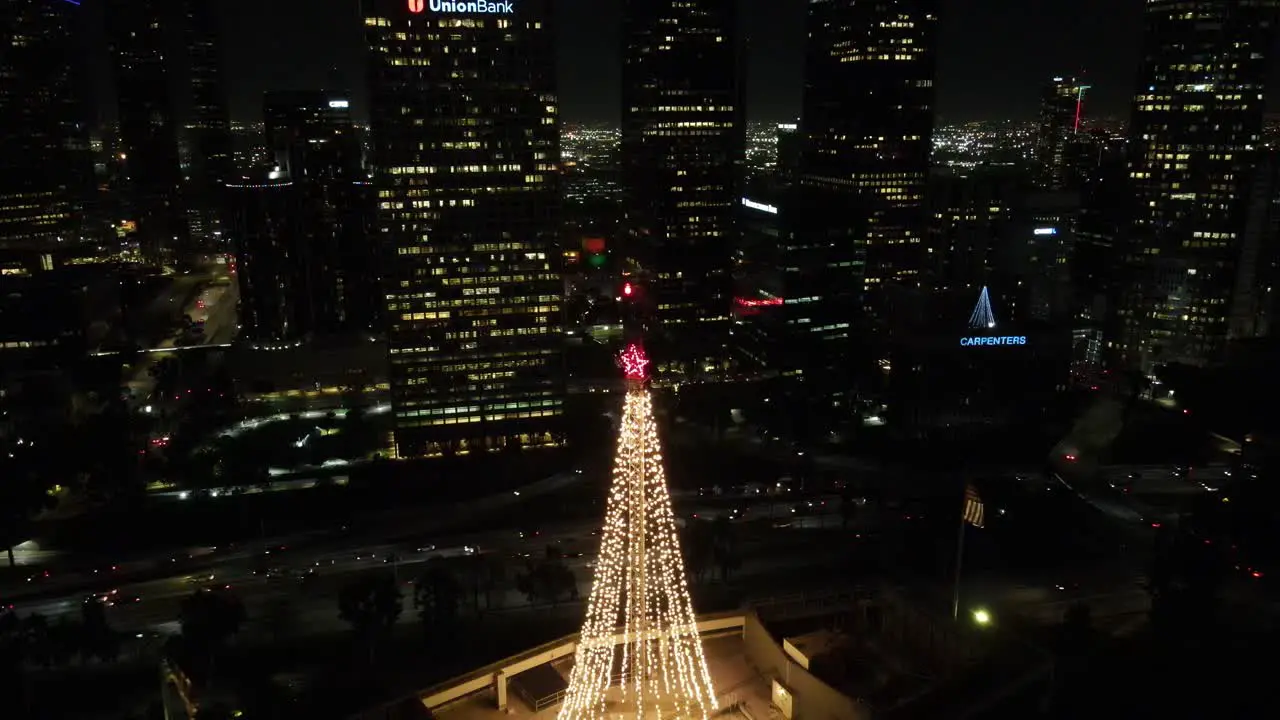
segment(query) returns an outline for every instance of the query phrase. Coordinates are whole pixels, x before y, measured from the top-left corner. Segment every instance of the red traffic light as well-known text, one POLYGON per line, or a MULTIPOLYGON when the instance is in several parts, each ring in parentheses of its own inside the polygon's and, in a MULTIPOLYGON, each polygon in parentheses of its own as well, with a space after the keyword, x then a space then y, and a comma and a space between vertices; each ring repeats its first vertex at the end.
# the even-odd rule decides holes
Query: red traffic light
POLYGON ((634 287, 628 282, 623 285, 622 292, 623 296, 627 297, 631 297, 634 293, 634 287))

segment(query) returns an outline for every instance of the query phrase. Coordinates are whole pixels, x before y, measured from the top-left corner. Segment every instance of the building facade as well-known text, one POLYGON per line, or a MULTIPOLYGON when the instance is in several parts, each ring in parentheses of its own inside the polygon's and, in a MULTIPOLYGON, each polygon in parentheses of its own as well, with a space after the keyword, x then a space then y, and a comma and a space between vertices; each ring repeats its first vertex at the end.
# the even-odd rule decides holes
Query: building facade
POLYGON ((925 189, 929 170, 933 124, 936 4, 935 0, 894 0, 870 4, 854 0, 815 0, 808 5, 801 129, 803 144, 796 189, 787 207, 784 278, 789 342, 805 360, 809 391, 826 397, 837 406, 851 399, 873 356, 883 357, 889 317, 889 285, 916 291, 927 277, 925 189))
POLYGON ((236 258, 235 266, 240 295, 238 312, 241 338, 250 345, 271 348, 298 345, 305 338, 309 312, 299 310, 307 291, 302 254, 305 248, 301 242, 303 235, 297 226, 302 215, 299 205, 299 195, 287 175, 263 173, 228 184, 225 189, 227 204, 227 229, 236 258))
POLYGON ((1150 0, 1145 7, 1146 36, 1130 128, 1129 173, 1135 194, 1132 221, 1123 251, 1129 274, 1120 305, 1122 362, 1146 370, 1170 361, 1203 366, 1221 361, 1231 336, 1229 317, 1237 295, 1245 290, 1240 275, 1254 179, 1258 168, 1266 85, 1275 35, 1276 5, 1273 0, 1238 2, 1231 0, 1150 0))
POLYGON ((1078 166, 1082 149, 1081 145, 1089 136, 1082 132, 1085 97, 1089 86, 1077 78, 1059 76, 1054 78, 1046 85, 1041 99, 1038 134, 1036 142, 1036 155, 1039 184, 1044 188, 1058 190, 1078 186, 1080 180, 1078 166))
POLYGON ((381 334, 383 309, 378 246, 373 226, 376 201, 363 164, 363 151, 351 115, 349 92, 302 91, 268 93, 264 100, 264 119, 267 144, 278 170, 293 180, 292 191, 298 194, 296 228, 300 234, 298 259, 306 292, 296 298, 305 321, 299 329, 306 337, 364 337, 381 334))
POLYGON ((179 146, 179 123, 172 61, 176 36, 180 37, 184 21, 178 5, 162 0, 111 0, 106 5, 106 31, 113 62, 117 99, 126 217, 136 223, 136 236, 142 256, 155 263, 171 261, 192 251, 191 236, 179 146))
POLYGON ((628 0, 624 4, 621 149, 625 206, 631 239, 630 253, 648 271, 647 302, 652 308, 650 333, 656 362, 701 360, 721 356, 731 303, 730 263, 736 230, 735 222, 744 169, 745 121, 734 0, 628 0))
POLYGON ((373 159, 378 207, 378 242, 386 249, 385 288, 396 452, 402 457, 546 447, 562 444, 565 389, 559 231, 559 128, 551 2, 544 0, 504 3, 363 1, 362 16, 369 53, 373 159))
POLYGON ((186 144, 189 154, 187 177, 192 198, 190 219, 193 238, 202 249, 215 250, 221 241, 223 201, 220 196, 222 188, 234 175, 235 168, 228 102, 223 77, 222 39, 213 9, 215 0, 186 0, 186 31, 188 38, 186 57, 189 76, 190 107, 185 125, 186 144))
POLYGON ((88 152, 87 103, 81 85, 84 57, 80 10, 76 5, 38 0, 9 0, 0 7, 0 112, 0 250, 49 251, 68 248, 79 240, 79 218, 91 187, 91 158, 88 152))
MULTIPOLYGON (((814 197, 829 196, 828 227, 847 227, 840 238, 814 237, 813 243, 837 242, 840 257, 830 259, 844 268, 838 283, 866 290, 865 307, 875 316, 875 295, 886 282, 918 287, 926 260, 924 196, 932 147, 937 0, 892 0, 872 4, 855 0, 814 0, 809 6, 802 126, 806 141, 800 179, 814 197)), ((828 286, 818 292, 839 292, 828 286)))

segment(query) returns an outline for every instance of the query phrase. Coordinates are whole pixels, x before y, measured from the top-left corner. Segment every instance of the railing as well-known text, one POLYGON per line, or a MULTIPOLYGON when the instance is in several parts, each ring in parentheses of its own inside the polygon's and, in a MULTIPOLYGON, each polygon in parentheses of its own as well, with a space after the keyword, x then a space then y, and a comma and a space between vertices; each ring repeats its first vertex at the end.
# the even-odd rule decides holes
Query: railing
POLYGON ((541 698, 533 698, 521 684, 515 682, 515 687, 517 692, 524 701, 533 709, 535 713, 547 708, 555 705, 561 702, 566 694, 566 690, 560 690, 548 696, 541 698))
MULTIPOLYGON (((517 655, 506 658, 437 684, 417 694, 415 698, 430 710, 436 711, 481 692, 509 684, 512 677, 527 669, 571 655, 576 650, 579 634, 572 634, 537 646, 517 655)), ((742 632, 748 615, 757 608, 770 617, 792 617, 809 612, 828 610, 833 606, 848 602, 866 593, 866 589, 854 587, 851 591, 815 595, 799 594, 761 598, 749 603, 750 609, 705 615, 697 621, 699 634, 703 639, 730 632, 742 632)), ((563 690, 541 701, 531 701, 517 682, 515 690, 536 712, 563 700, 563 690)), ((741 703, 726 697, 748 720, 754 720, 741 703)), ((741 683, 725 694, 734 696, 741 683)), ((369 717, 367 713, 355 717, 369 717)), ((619 635, 617 641, 621 642, 623 636, 619 635)))
MULTIPOLYGON (((500 682, 505 682, 523 670, 570 655, 575 651, 579 637, 577 633, 538 646, 518 655, 501 660, 439 684, 420 694, 421 703, 429 709, 436 710, 491 687, 500 682)), ((705 616, 697 623, 700 635, 707 636, 733 629, 741 629, 745 622, 745 615, 740 611, 705 616)))

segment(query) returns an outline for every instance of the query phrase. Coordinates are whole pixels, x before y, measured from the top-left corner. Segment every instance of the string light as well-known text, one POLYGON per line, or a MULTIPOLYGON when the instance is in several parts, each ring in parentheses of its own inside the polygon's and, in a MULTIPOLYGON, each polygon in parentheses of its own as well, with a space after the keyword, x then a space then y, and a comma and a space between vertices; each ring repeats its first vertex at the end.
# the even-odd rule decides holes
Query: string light
POLYGON ((680 551, 650 394, 644 383, 648 361, 638 346, 630 345, 618 359, 631 383, 626 396, 597 566, 566 695, 557 720, 598 720, 610 713, 645 719, 654 716, 705 719, 717 706, 698 631, 680 551), (616 666, 622 706, 606 707, 606 694, 614 679, 616 666))
POLYGON ((642 381, 647 379, 647 368, 650 362, 641 348, 635 344, 630 344, 618 357, 618 363, 626 378, 630 380, 642 381))

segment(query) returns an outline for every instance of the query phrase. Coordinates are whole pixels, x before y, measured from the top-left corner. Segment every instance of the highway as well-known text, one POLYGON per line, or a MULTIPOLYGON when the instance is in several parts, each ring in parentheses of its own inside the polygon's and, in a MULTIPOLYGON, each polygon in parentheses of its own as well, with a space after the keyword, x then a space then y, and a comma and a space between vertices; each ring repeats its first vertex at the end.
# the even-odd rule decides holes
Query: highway
MULTIPOLYGON (((410 578, 424 562, 464 552, 460 548, 475 548, 471 552, 513 557, 533 551, 544 553, 548 543, 567 543, 575 537, 581 553, 594 550, 590 532, 600 524, 596 519, 545 530, 538 538, 522 539, 515 528, 434 538, 430 552, 378 539, 400 533, 405 529, 384 524, 383 534, 336 542, 308 542, 302 537, 296 547, 283 541, 272 543, 269 551, 238 548, 194 548, 177 556, 160 556, 78 573, 60 573, 55 577, 34 579, 24 587, 10 588, 1 598, 21 614, 38 613, 51 616, 75 614, 87 596, 109 596, 112 613, 125 630, 156 629, 176 619, 178 602, 201 587, 230 585, 252 606, 278 596, 283 583, 281 577, 266 578, 265 570, 280 570, 273 575, 294 574, 315 568, 319 587, 337 590, 338 578, 387 565, 389 556, 399 556, 396 567, 410 578), (161 568, 170 561, 174 569, 149 579, 131 580, 144 572, 155 576, 157 564, 161 568)), ((701 502, 677 498, 678 524, 693 519, 707 519, 730 512, 734 519, 772 520, 783 529, 815 523, 811 515, 835 512, 835 497, 800 501, 763 502, 745 511, 728 512, 721 501, 701 502)), ((463 503, 469 515, 519 507, 525 501, 572 487, 582 476, 570 473, 543 480, 515 492, 463 503)), ((435 523, 434 518, 423 518, 416 531, 426 537, 435 523)), ((434 515, 442 521, 459 510, 446 506, 434 515)), ((329 597, 327 608, 333 606, 333 597, 329 597)))
MULTIPOLYGON (((139 557, 117 558, 90 569, 63 569, 55 566, 33 567, 24 579, 0 588, 0 602, 13 602, 23 597, 34 595, 45 597, 56 594, 77 595, 110 588, 129 581, 131 577, 161 574, 177 576, 181 573, 168 571, 168 566, 199 568, 244 564, 254 559, 265 548, 295 548, 381 547, 395 537, 443 532, 461 517, 474 518, 482 514, 518 508, 523 502, 572 489, 584 479, 581 473, 574 471, 558 474, 523 486, 517 491, 496 493, 485 497, 435 507, 429 510, 391 511, 369 523, 373 530, 356 537, 342 537, 329 530, 300 535, 272 538, 231 547, 200 547, 173 548, 139 557)), ((42 556, 47 562, 60 557, 54 553, 31 551, 42 556)))
MULTIPOLYGON (((450 535, 420 547, 391 544, 368 545, 342 551, 323 552, 283 549, 225 559, 214 566, 140 582, 100 583, 93 592, 80 592, 56 598, 13 602, 13 608, 20 616, 38 613, 51 618, 79 615, 84 601, 105 601, 109 620, 116 629, 130 635, 177 632, 181 599, 203 589, 224 589, 240 598, 253 622, 265 622, 274 616, 273 606, 285 602, 291 615, 306 632, 326 632, 345 628, 337 614, 337 593, 354 576, 376 570, 392 571, 405 585, 406 608, 401 622, 417 620, 411 608, 412 582, 426 564, 436 560, 477 556, 498 559, 505 568, 505 580, 494 594, 494 609, 517 609, 530 604, 514 587, 514 577, 528 561, 545 557, 549 546, 558 548, 566 554, 563 562, 576 574, 580 598, 588 595, 598 542, 598 521, 582 521, 535 532, 510 529, 450 535), (301 577, 312 574, 304 585, 301 577)), ((797 523, 794 504, 780 503, 750 509, 757 521, 773 517, 777 522, 756 523, 744 530, 740 550, 744 560, 733 576, 743 578, 797 567, 796 557, 804 557, 806 566, 835 560, 837 549, 797 551, 806 545, 809 536, 791 529, 818 523, 817 514, 804 516, 808 523, 797 523)), ((682 510, 682 519, 711 514, 706 507, 695 506, 682 510)), ((817 509, 827 511, 829 526, 839 522, 830 515, 836 504, 817 501, 817 509)))

